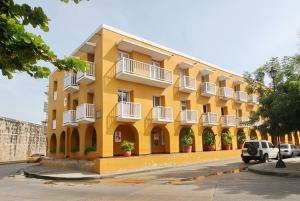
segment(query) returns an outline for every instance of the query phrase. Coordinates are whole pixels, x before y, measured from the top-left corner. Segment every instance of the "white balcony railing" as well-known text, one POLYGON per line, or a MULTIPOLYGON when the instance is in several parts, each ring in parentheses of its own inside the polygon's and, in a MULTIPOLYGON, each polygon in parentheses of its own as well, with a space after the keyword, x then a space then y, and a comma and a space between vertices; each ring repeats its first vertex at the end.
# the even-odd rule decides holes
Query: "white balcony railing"
POLYGON ((94 104, 89 104, 85 103, 78 106, 77 105, 76 112, 76 121, 79 123, 91 123, 95 121, 95 113, 94 104))
POLYGON ((241 116, 243 117, 238 117, 237 120, 237 127, 243 128, 242 127, 244 128, 245 127, 250 127, 249 120, 250 120, 249 117, 245 116, 241 116))
POLYGON ((231 99, 235 98, 234 97, 233 89, 228 87, 221 87, 220 90, 220 99, 226 100, 231 99))
POLYGON ((206 96, 215 96, 216 94, 216 85, 214 83, 204 82, 202 83, 201 84, 201 95, 206 96))
POLYGON ((77 82, 80 83, 88 84, 94 81, 95 79, 95 63, 93 62, 88 62, 90 66, 91 67, 87 70, 82 72, 80 71, 77 72, 76 79, 77 82))
POLYGON ((77 79, 76 76, 76 74, 73 74, 69 73, 65 75, 64 80, 64 90, 67 91, 71 92, 75 91, 79 89, 76 79, 77 79))
POLYGON ((181 124, 185 125, 194 124, 198 124, 198 111, 196 110, 185 110, 181 111, 181 124))
POLYGON ((56 129, 56 120, 52 120, 52 129, 56 129))
POLYGON ((221 123, 222 127, 235 127, 236 125, 236 117, 233 115, 222 115, 221 118, 221 123))
POLYGON ((248 94, 248 103, 252 105, 259 104, 259 100, 258 96, 254 94, 250 94, 249 96, 248 94))
POLYGON ((44 102, 44 106, 43 111, 46 113, 48 113, 48 102, 44 102))
POLYGON ((173 111, 171 107, 169 107, 157 106, 153 108, 152 118, 153 122, 154 123, 163 124, 173 122, 173 111))
POLYGON ((54 91, 53 96, 53 100, 56 101, 58 97, 58 92, 56 91, 54 91))
POLYGON ((173 75, 172 71, 149 64, 145 63, 135 60, 123 57, 119 61, 118 60, 116 73, 117 73, 116 77, 119 79, 134 82, 140 83, 148 85, 153 86, 164 88, 171 85, 173 82, 173 75))
POLYGON ((141 119, 141 104, 139 103, 127 102, 123 102, 123 101, 118 103, 118 109, 117 120, 120 121, 131 122, 136 121, 141 119))
POLYGON ((237 91, 236 93, 235 91, 235 101, 239 103, 247 102, 247 96, 246 92, 241 91, 237 91))
POLYGON ((179 90, 181 91, 190 93, 191 92, 196 91, 196 82, 195 77, 185 76, 185 75, 181 77, 180 78, 180 83, 179 90))
POLYGON ((216 113, 209 112, 202 114, 202 120, 203 126, 210 126, 217 125, 219 124, 218 119, 218 114, 216 113))
POLYGON ((76 117, 76 110, 67 110, 69 111, 64 111, 63 114, 63 126, 77 126, 76 117))

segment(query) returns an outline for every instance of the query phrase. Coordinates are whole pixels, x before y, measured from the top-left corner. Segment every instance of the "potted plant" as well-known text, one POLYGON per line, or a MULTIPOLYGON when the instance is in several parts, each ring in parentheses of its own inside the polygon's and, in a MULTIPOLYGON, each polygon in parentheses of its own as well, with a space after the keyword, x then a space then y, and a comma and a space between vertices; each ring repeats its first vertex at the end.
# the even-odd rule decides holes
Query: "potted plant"
POLYGON ((204 135, 204 142, 207 147, 207 150, 210 151, 214 151, 216 150, 215 143, 215 136, 211 131, 207 131, 204 135))
POLYGON ((243 143, 245 142, 246 138, 246 136, 244 132, 242 131, 238 133, 237 138, 238 149, 242 149, 243 143))
POLYGON ((87 147, 85 150, 84 154, 86 155, 90 152, 92 152, 96 151, 96 147, 87 147))
POLYGON ((222 142, 223 150, 231 150, 232 137, 229 131, 222 133, 222 137, 221 138, 222 142))
POLYGON ((187 153, 191 153, 192 151, 192 146, 194 141, 193 138, 194 135, 192 129, 190 128, 188 129, 186 129, 184 136, 182 139, 182 143, 184 144, 185 148, 185 152, 187 153))
POLYGON ((134 143, 129 141, 124 140, 126 141, 123 141, 121 145, 121 149, 125 152, 122 154, 126 157, 132 156, 131 155, 132 153, 131 152, 134 148, 134 143))

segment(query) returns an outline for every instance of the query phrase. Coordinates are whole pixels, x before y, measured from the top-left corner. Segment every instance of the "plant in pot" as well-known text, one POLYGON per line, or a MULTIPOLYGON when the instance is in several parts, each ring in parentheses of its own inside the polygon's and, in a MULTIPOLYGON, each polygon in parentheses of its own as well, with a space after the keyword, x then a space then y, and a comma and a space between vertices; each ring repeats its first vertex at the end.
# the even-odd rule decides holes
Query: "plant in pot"
POLYGON ((237 139, 238 149, 242 149, 243 143, 245 142, 246 138, 246 136, 244 132, 240 132, 237 136, 237 139))
POLYGON ((194 134, 191 128, 188 129, 187 128, 184 134, 184 137, 182 138, 182 142, 184 145, 186 154, 187 153, 191 153, 192 151, 192 146, 194 141, 193 138, 194 134))
POLYGON ((134 143, 129 141, 125 141, 127 140, 123 141, 121 145, 121 149, 124 151, 123 155, 127 157, 131 156, 132 153, 131 152, 134 148, 134 143))
POLYGON ((204 136, 204 142, 207 147, 207 150, 210 151, 214 151, 216 150, 215 143, 215 136, 211 131, 207 131, 204 136))
POLYGON ((221 137, 222 142, 223 150, 231 150, 232 137, 229 131, 227 132, 222 133, 222 139, 221 137))
POLYGON ((88 153, 96 151, 96 147, 87 147, 85 150, 84 154, 87 155, 88 153))

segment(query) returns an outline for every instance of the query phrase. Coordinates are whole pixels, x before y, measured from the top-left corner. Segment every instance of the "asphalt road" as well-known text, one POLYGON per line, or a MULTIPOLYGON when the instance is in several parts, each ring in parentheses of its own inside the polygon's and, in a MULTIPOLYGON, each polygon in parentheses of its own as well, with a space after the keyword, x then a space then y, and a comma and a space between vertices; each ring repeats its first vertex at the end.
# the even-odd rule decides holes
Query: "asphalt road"
MULTIPOLYGON (((13 177, 2 177, 0 180, 0 201, 7 201, 31 200, 64 201, 68 200, 77 201, 93 201, 128 200, 132 201, 137 200, 156 200, 186 200, 208 201, 210 200, 225 201, 245 200, 249 201, 254 200, 300 200, 300 180, 296 178, 285 178, 259 175, 245 170, 245 165, 239 160, 229 160, 225 161, 218 161, 150 172, 121 176, 99 180, 80 182, 60 182, 26 178, 17 174, 13 177)), ((18 165, 6 167, 0 166, 0 175, 8 175, 20 168, 24 168, 23 163, 18 165)))

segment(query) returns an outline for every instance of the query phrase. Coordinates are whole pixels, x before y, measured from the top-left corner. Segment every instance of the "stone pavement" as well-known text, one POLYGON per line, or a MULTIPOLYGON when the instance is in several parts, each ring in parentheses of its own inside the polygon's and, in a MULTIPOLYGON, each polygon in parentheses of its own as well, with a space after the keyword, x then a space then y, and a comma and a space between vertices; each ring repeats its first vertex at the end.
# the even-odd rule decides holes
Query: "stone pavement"
POLYGON ((277 160, 271 161, 273 162, 259 164, 250 166, 248 167, 249 171, 250 171, 261 174, 277 176, 290 177, 300 177, 300 158, 291 158, 289 159, 285 159, 284 161, 287 167, 288 168, 275 168, 277 160))

